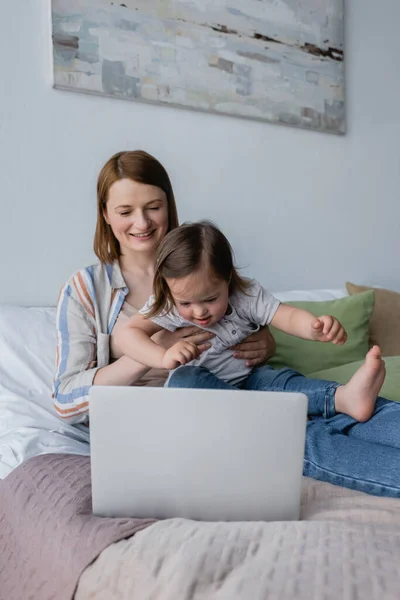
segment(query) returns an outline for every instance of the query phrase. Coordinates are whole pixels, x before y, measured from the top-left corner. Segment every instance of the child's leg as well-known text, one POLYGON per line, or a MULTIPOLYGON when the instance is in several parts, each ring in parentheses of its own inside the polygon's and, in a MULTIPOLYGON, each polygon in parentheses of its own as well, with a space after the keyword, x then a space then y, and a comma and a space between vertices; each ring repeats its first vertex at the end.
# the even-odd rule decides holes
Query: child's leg
POLYGON ((385 364, 381 357, 381 351, 378 346, 374 346, 367 354, 364 364, 360 367, 347 384, 338 388, 335 397, 335 402, 336 412, 346 414, 362 422, 367 421, 373 414, 377 397, 382 386, 386 375, 385 364))
POLYGON ((252 390, 298 392, 304 393, 308 398, 308 415, 313 416, 322 416, 326 419, 335 416, 335 394, 339 384, 335 382, 320 380, 306 378, 301 374, 289 368, 275 370, 267 365, 255 368, 247 378, 242 389, 252 390))
POLYGON ((194 388, 217 389, 228 389, 237 390, 237 388, 225 382, 214 375, 207 368, 192 366, 189 365, 180 367, 173 373, 168 383, 168 387, 177 388, 194 388))
POLYGON ((290 369, 272 370, 269 366, 256 368, 249 376, 245 384, 245 389, 278 391, 294 391, 301 392, 307 395, 309 400, 308 409, 308 415, 321 415, 328 419, 338 413, 344 413, 359 421, 366 421, 373 415, 376 399, 385 377, 385 366, 382 360, 379 347, 375 346, 368 353, 364 363, 346 385, 340 385, 334 382, 307 378, 290 369))

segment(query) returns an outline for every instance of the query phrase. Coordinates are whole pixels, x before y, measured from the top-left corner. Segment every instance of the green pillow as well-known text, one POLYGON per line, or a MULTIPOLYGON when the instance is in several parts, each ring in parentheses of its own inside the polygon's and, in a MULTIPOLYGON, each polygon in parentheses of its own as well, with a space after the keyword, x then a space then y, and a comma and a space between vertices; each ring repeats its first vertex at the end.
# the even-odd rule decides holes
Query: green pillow
POLYGON ((275 338, 277 347, 275 356, 267 363, 275 368, 290 367, 304 374, 315 372, 363 359, 368 351, 369 347, 369 322, 374 306, 374 290, 369 290, 364 292, 332 301, 304 301, 288 302, 287 304, 308 310, 317 316, 328 315, 334 316, 340 321, 347 331, 348 338, 345 344, 341 346, 332 344, 305 340, 284 333, 271 326, 271 331, 275 338))
MULTIPOLYGON (((379 395, 390 400, 400 402, 400 356, 393 356, 384 358, 386 366, 386 376, 385 381, 379 395)), ((364 361, 360 360, 361 361, 354 362, 322 371, 306 375, 311 378, 323 379, 340 383, 347 383, 352 376, 364 361)))

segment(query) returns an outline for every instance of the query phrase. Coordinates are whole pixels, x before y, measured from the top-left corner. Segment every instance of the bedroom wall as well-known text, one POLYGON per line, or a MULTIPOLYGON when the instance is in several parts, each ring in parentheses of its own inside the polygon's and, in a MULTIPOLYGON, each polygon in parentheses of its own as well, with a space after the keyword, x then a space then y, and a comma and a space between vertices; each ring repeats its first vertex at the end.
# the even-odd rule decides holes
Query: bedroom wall
POLYGON ((213 218, 223 229, 236 249, 237 262, 272 290, 325 287, 343 287, 346 278, 357 283, 371 283, 400 290, 400 116, 399 26, 400 4, 397 0, 386 0, 384 9, 374 0, 348 0, 346 20, 347 136, 341 137, 232 118, 54 90, 51 86, 48 0, 10 0, 0 4, 0 188, 2 213, 0 219, 0 301, 27 304, 55 304, 60 285, 73 271, 94 260, 91 248, 95 214, 95 185, 97 173, 107 158, 117 150, 143 148, 159 157, 171 174, 182 219, 213 218))

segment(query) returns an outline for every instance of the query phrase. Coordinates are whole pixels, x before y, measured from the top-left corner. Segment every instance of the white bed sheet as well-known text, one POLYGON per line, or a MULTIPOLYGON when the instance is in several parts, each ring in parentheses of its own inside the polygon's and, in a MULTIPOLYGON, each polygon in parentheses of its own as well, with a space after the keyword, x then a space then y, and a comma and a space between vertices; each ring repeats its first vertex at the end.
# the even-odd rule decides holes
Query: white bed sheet
MULTIPOLYGON (((5 477, 20 464, 31 457, 47 453, 67 453, 89 455, 89 431, 82 426, 71 426, 64 423, 58 418, 53 407, 51 387, 55 360, 55 308, 32 308, 0 305, 0 479, 5 477)), ((300 300, 311 300, 315 301, 336 299, 346 295, 346 289, 325 289, 321 290, 279 292, 275 294, 281 301, 300 300)))

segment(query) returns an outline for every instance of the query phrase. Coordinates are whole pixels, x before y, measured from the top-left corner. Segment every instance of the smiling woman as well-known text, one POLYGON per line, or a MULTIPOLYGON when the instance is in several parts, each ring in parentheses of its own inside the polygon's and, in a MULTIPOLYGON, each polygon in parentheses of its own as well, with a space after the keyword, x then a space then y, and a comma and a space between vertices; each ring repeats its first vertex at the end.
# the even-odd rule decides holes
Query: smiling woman
MULTIPOLYGON (((137 239, 143 234, 147 241, 157 231, 159 242, 166 232, 179 226, 175 200, 171 183, 167 173, 163 167, 155 158, 143 151, 117 153, 105 164, 99 175, 97 189, 97 223, 94 242, 94 250, 101 262, 111 263, 124 254, 121 250, 128 241, 129 233, 137 239), (157 212, 161 213, 158 217, 152 218, 157 212)), ((154 253, 157 244, 151 246, 154 253)), ((132 249, 128 243, 128 252, 132 249)))
MULTIPOLYGON (((97 222, 93 249, 101 262, 77 272, 61 290, 57 312, 57 363, 53 394, 56 410, 60 417, 72 423, 88 423, 88 394, 91 385, 164 385, 167 375, 165 370, 147 368, 125 355, 118 346, 115 335, 125 322, 145 304, 152 292, 156 251, 165 234, 179 225, 171 182, 166 171, 159 161, 144 151, 119 152, 108 160, 99 174, 97 189, 97 222)), ((267 329, 251 336, 235 349, 235 355, 253 365, 261 363, 274 353, 274 341, 267 329)), ((173 332, 160 332, 156 338, 158 343, 167 348, 183 338, 197 345, 201 351, 209 347, 208 342, 213 335, 196 327, 185 327, 173 332)))
POLYGON ((107 223, 112 229, 119 244, 128 251, 135 248, 134 242, 140 242, 141 246, 156 236, 159 242, 167 231, 168 219, 168 203, 165 192, 157 187, 143 184, 127 179, 122 179, 114 183, 109 190, 109 198, 104 211, 104 217, 107 223))

